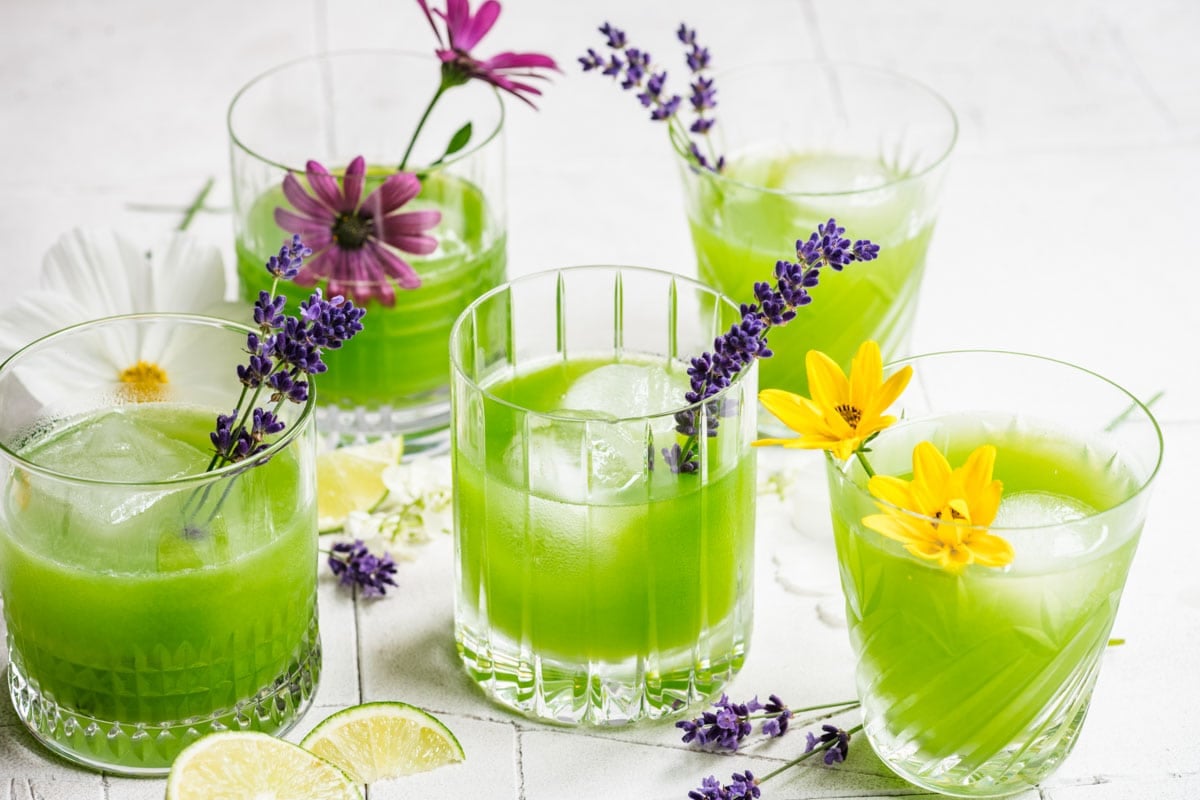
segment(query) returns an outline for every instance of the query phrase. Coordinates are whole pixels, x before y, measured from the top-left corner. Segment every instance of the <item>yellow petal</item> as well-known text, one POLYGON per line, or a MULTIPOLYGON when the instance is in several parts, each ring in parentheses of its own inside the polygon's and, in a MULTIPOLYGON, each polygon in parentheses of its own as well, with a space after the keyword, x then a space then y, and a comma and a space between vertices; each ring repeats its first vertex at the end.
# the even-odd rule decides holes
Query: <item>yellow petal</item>
POLYGON ((877 514, 863 517, 862 522, 864 526, 881 534, 888 538, 898 541, 907 545, 921 541, 912 535, 912 532, 906 524, 895 516, 888 514, 877 514))
POLYGON ((1012 562, 1014 555, 1013 547, 1005 538, 985 533, 978 533, 969 541, 969 546, 975 557, 976 562, 984 566, 993 567, 1004 566, 1012 562))
POLYGON ((913 450, 913 494, 917 507, 913 510, 930 517, 944 506, 946 489, 952 471, 948 462, 935 445, 927 441, 922 441, 913 450))
POLYGON ((852 438, 841 439, 835 442, 830 443, 827 447, 834 455, 838 459, 843 461, 851 458, 862 443, 862 437, 850 437, 852 438))
POLYGON ((976 496, 972 510, 972 519, 975 524, 984 527, 990 526, 994 522, 1000 503, 1003 489, 1002 482, 994 479, 983 491, 976 496))
POLYGON ((804 414, 805 408, 801 402, 802 398, 798 395, 790 392, 778 389, 767 389, 759 392, 759 400, 767 410, 789 428, 799 433, 804 433, 804 428, 800 426, 798 420, 804 414))
POLYGON ((970 454, 960 469, 965 487, 969 497, 974 493, 982 490, 991 482, 997 450, 991 445, 981 445, 970 454))
POLYGON ((870 339, 861 344, 852 361, 849 382, 849 397, 850 403, 860 409, 866 410, 874 405, 873 401, 882 381, 882 362, 878 344, 870 339))
POLYGON ((908 481, 891 476, 883 475, 877 475, 870 478, 867 487, 869 492, 876 498, 899 508, 910 508, 912 502, 911 485, 908 481))
POLYGON ((812 401, 821 408, 832 409, 848 399, 849 387, 846 375, 838 365, 825 354, 815 350, 809 350, 806 356, 806 365, 808 380, 812 401))
POLYGON ((891 406, 907 386, 913 373, 911 365, 904 367, 889 377, 881 386, 874 401, 874 407, 877 413, 881 413, 891 406))

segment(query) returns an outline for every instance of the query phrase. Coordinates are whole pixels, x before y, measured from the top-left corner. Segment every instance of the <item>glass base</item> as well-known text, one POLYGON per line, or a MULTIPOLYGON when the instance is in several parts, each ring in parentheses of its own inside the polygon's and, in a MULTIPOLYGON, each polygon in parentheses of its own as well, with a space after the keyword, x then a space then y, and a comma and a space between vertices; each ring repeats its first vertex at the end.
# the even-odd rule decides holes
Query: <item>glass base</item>
MULTIPOLYGON (((535 654, 512 640, 495 634, 481 635, 460 624, 456 629, 456 647, 469 676, 491 700, 536 720, 572 725, 620 725, 680 714, 697 702, 714 697, 742 667, 748 650, 748 636, 732 635, 732 644, 715 658, 698 658, 696 648, 629 658, 619 662, 596 661, 589 663, 566 662, 535 654)), ((706 640, 730 641, 733 625, 728 623, 720 633, 710 632, 706 640)))
POLYGON ((921 753, 917 745, 890 734, 880 718, 866 720, 864 731, 875 752, 886 765, 905 780, 919 787, 952 797, 971 798, 993 798, 1010 796, 1029 790, 1053 773, 1071 751, 1087 714, 1098 663, 1079 675, 1082 683, 1064 694, 1062 704, 1052 708, 1029 729, 1027 736, 981 761, 966 743, 954 754, 935 759, 921 753))
POLYGON ((363 407, 319 406, 316 413, 317 427, 327 446, 334 447, 361 444, 377 440, 385 436, 402 436, 406 455, 421 453, 432 455, 449 452, 449 405, 447 389, 429 394, 427 402, 400 406, 387 405, 374 408, 363 407))
POLYGON ((59 704, 51 696, 41 693, 37 681, 24 673, 18 656, 13 658, 8 669, 9 694, 16 713, 34 737, 51 750, 70 761, 115 775, 142 777, 167 775, 176 756, 188 745, 207 734, 226 730, 263 732, 272 735, 282 735, 292 728, 308 708, 315 694, 320 674, 321 650, 315 618, 307 640, 311 644, 281 676, 253 696, 209 715, 176 721, 150 723, 101 720, 59 704))

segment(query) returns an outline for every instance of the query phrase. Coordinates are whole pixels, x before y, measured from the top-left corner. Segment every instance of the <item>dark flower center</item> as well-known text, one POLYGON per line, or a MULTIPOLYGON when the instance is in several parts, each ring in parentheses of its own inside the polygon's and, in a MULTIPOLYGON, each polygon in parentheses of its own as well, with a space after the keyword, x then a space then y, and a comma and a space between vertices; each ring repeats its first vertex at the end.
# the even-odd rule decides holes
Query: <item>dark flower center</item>
POLYGON ((847 423, 852 428, 856 428, 862 417, 862 411, 853 405, 849 404, 838 404, 835 409, 847 423))
POLYGON ((356 250, 362 248, 374 233, 372 218, 356 212, 339 214, 331 229, 334 240, 341 250, 356 250))

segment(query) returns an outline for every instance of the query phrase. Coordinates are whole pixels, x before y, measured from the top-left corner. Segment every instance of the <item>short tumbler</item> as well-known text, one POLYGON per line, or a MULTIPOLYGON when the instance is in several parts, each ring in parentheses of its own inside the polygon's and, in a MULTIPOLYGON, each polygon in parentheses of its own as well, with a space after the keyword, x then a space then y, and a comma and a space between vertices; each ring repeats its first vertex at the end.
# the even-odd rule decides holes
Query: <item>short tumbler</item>
POLYGON ((494 700, 531 716, 571 723, 614 723, 665 716, 717 691, 743 664, 751 628, 755 491, 754 439, 757 377, 753 365, 702 406, 687 403, 687 365, 741 316, 734 303, 696 282, 664 272, 626 267, 581 267, 523 277, 488 293, 466 310, 452 332, 452 415, 457 583, 455 626, 458 649, 468 673, 494 700), (694 446, 696 458, 683 471, 676 451, 694 446))
POLYGON ((206 733, 229 729, 281 733, 290 727, 311 701, 320 664, 316 601, 315 439, 311 403, 280 410, 289 426, 267 450, 236 464, 206 471, 214 452, 209 438, 218 413, 229 414, 242 389, 236 375, 249 329, 208 318, 177 315, 138 315, 85 323, 34 342, 0 366, 0 592, 3 596, 9 658, 8 688, 17 714, 35 737, 66 758, 109 772, 136 775, 164 774, 182 748, 206 733))
POLYGON ((1070 752, 1083 722, 1146 513, 1149 489, 1161 461, 1162 441, 1158 426, 1146 408, 1122 388, 1084 369, 1045 358, 1001 352, 974 351, 928 355, 893 364, 914 368, 912 383, 898 404, 902 420, 872 442, 868 458, 876 473, 910 479, 917 442, 931 441, 956 468, 980 445, 995 446, 994 478, 1004 483, 997 516, 987 530, 1012 545, 1013 561, 1003 568, 973 564, 949 570, 862 524, 863 517, 891 510, 943 542, 968 542, 982 531, 957 520, 958 514, 936 519, 898 510, 870 495, 860 462, 827 460, 835 535, 866 734, 882 761, 913 784, 945 794, 966 797, 1004 796, 1025 790, 1048 776, 1070 752), (952 524, 960 529, 951 534, 938 529, 952 524))

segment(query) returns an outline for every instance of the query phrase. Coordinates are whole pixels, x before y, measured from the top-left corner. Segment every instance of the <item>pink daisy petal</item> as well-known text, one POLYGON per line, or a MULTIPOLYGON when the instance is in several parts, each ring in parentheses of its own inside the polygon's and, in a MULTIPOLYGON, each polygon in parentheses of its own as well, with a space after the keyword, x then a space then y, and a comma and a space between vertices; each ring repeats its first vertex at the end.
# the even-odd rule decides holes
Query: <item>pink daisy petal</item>
POLYGON ((469 15, 466 22, 454 35, 454 46, 463 51, 470 52, 492 28, 501 10, 500 4, 494 0, 487 0, 479 8, 473 17, 469 15))
POLYGON ((301 275, 308 276, 319 279, 328 278, 335 274, 338 251, 336 247, 331 247, 313 256, 301 269, 301 273, 297 277, 297 283, 301 275))
POLYGON ((427 4, 426 0, 417 0, 417 1, 425 15, 438 40, 439 44, 443 44, 443 40, 441 34, 430 10, 427 4))
POLYGON ((327 220, 331 225, 335 218, 333 211, 323 205, 305 191, 294 174, 289 172, 283 182, 283 191, 286 198, 296 210, 316 220, 327 220))
POLYGON ((361 155, 354 158, 348 166, 342 182, 342 193, 343 201, 341 206, 338 210, 345 214, 357 210, 364 186, 365 160, 361 155))
POLYGON ((371 248, 375 257, 388 276, 396 280, 401 287, 407 289, 417 289, 421 284, 421 279, 408 263, 386 248, 372 244, 371 248))
POLYGON ((421 184, 413 173, 401 172, 390 176, 366 198, 362 206, 372 214, 378 216, 389 214, 398 209, 417 196, 421 190, 421 184))
POLYGON ((447 0, 446 12, 437 12, 445 21, 451 47, 458 47, 457 40, 457 34, 469 21, 470 17, 469 4, 468 0, 447 0))
POLYGON ((319 249, 324 246, 314 240, 320 236, 330 239, 330 222, 314 220, 308 217, 296 214, 283 208, 277 207, 274 212, 274 218, 277 225, 288 233, 299 234, 310 248, 319 249))
MULTIPOLYGON (((487 70, 526 68, 531 69, 542 68, 558 70, 556 62, 549 56, 537 53, 518 53, 506 51, 495 55, 481 62, 480 66, 487 70)), ((547 77, 538 75, 530 75, 530 77, 547 77)))
POLYGON ((416 235, 423 234, 439 224, 442 216, 440 211, 434 210, 421 210, 409 212, 402 212, 383 217, 378 229, 381 234, 380 238, 387 239, 394 235, 416 235))
POLYGON ((310 187, 320 202, 333 212, 339 212, 342 206, 342 196, 336 180, 324 166, 314 160, 309 160, 306 165, 306 176, 310 187))

